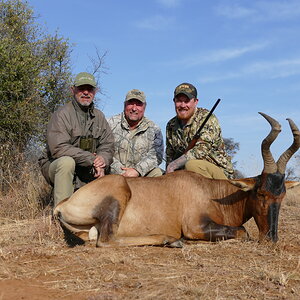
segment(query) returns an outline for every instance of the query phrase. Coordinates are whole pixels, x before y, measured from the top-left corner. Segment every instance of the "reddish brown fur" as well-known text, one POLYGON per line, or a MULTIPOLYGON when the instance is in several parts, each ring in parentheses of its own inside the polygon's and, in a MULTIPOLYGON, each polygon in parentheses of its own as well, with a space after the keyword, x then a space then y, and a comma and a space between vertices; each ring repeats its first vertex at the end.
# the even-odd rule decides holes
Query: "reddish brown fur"
MULTIPOLYGON (((110 175, 89 184, 75 193, 68 201, 62 202, 56 207, 55 211, 73 232, 82 233, 82 229, 76 225, 85 225, 89 228, 98 222, 96 218, 92 217, 95 207, 99 207, 104 198, 111 197, 119 202, 120 208, 119 221, 111 240, 107 243, 97 243, 101 246, 118 245, 171 244, 182 237, 197 240, 214 240, 240 237, 245 238, 247 235, 242 225, 253 216, 259 221, 256 211, 261 211, 256 195, 253 191, 256 181, 252 179, 244 179, 233 181, 208 179, 196 173, 185 171, 178 171, 167 175, 155 178, 127 178, 117 175, 110 175), (73 214, 76 206, 76 215, 73 214), (246 188, 250 191, 242 191, 246 188)), ((264 225, 259 225, 263 238, 267 233, 264 225)), ((265 211, 261 217, 266 218, 265 211)), ((280 202, 284 195, 280 195, 280 202)))
POLYGON ((267 239, 276 242, 280 205, 290 184, 285 184, 284 177, 287 162, 300 147, 300 131, 292 120, 288 119, 294 138, 293 143, 275 162, 270 151, 270 146, 278 136, 281 126, 276 120, 265 114, 259 113, 271 124, 271 130, 267 137, 262 141, 262 155, 264 163, 262 174, 254 178, 249 178, 231 181, 209 179, 195 173, 186 171, 179 171, 155 178, 125 178, 120 175, 110 175, 92 182, 80 189, 66 201, 59 203, 55 209, 54 214, 59 217, 65 232, 72 232, 83 237, 82 231, 86 231, 94 225, 97 229, 97 246, 116 245, 155 245, 168 244, 172 246, 181 246, 175 241, 183 237, 189 239, 214 241, 219 239, 240 238, 247 238, 247 233, 242 225, 253 216, 259 229, 260 240, 267 239))

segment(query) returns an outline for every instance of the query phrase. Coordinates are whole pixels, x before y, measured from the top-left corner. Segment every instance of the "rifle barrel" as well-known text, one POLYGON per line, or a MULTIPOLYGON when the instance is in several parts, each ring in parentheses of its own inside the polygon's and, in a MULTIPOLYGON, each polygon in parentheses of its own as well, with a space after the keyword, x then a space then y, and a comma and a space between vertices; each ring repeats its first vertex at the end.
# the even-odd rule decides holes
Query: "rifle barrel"
POLYGON ((214 111, 217 106, 221 100, 222 99, 217 99, 216 103, 214 105, 207 115, 205 119, 202 123, 198 130, 197 131, 197 132, 194 138, 196 137, 199 138, 200 134, 201 131, 214 111))
POLYGON ((205 119, 200 126, 195 135, 188 145, 184 152, 185 155, 190 149, 192 149, 194 147, 196 143, 200 136, 200 133, 203 128, 210 117, 221 100, 222 99, 217 99, 216 103, 214 105, 207 115, 205 119))

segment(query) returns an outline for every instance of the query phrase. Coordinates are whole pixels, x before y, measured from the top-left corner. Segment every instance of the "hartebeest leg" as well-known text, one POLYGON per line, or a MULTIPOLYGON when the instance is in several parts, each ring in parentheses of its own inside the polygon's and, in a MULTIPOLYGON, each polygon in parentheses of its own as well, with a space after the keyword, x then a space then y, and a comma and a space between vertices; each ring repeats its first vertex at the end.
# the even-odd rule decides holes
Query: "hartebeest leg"
POLYGON ((164 235, 149 235, 149 236, 127 237, 117 237, 108 241, 107 243, 101 243, 100 241, 98 246, 105 247, 112 247, 133 246, 144 246, 148 245, 155 246, 163 246, 175 248, 180 248, 184 247, 182 241, 170 236, 164 235))
POLYGON ((232 239, 237 238, 242 239, 246 239, 250 238, 246 230, 243 226, 236 227, 232 226, 221 225, 216 223, 212 221, 211 221, 205 225, 202 229, 203 231, 204 239, 208 241, 213 241, 232 239))
POLYGON ((234 226, 220 225, 209 219, 210 220, 202 220, 201 224, 190 223, 183 231, 184 237, 188 239, 199 240, 213 241, 232 239, 236 238, 241 239, 247 239, 249 238, 248 234, 243 226, 234 227, 234 226))

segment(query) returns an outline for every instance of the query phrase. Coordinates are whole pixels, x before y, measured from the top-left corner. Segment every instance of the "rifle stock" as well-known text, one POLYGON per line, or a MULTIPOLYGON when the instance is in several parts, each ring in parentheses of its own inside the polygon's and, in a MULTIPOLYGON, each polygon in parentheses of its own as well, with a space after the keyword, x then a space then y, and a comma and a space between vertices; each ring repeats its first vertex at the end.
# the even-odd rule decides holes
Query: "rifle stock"
POLYGON ((189 150, 193 148, 198 140, 199 139, 194 137, 188 145, 189 146, 185 149, 184 154, 186 154, 189 150))

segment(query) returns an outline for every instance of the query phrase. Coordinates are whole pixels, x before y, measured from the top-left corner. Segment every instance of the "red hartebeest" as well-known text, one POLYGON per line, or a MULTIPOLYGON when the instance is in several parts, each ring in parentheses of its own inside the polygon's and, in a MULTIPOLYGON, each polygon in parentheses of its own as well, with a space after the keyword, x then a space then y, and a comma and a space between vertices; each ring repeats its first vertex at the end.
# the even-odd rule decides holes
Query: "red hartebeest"
POLYGON ((77 191, 68 199, 59 203, 54 210, 54 215, 58 217, 64 231, 67 242, 71 245, 88 240, 88 232, 93 225, 97 230, 97 246, 148 245, 160 245, 181 246, 180 238, 196 240, 216 241, 220 239, 241 238, 246 238, 247 234, 243 224, 253 216, 258 227, 260 240, 266 239, 277 242, 278 220, 280 205, 286 193, 286 189, 298 183, 285 183, 285 171, 287 162, 300 147, 300 132, 292 120, 288 119, 294 138, 293 144, 282 154, 276 164, 270 151, 270 147, 282 128, 277 121, 261 112, 261 115, 271 124, 271 130, 268 136, 262 142, 262 155, 264 163, 262 174, 256 177, 236 180, 221 180, 209 179, 195 173, 186 171, 179 171, 155 178, 125 178, 119 175, 109 175, 91 182, 77 191))

